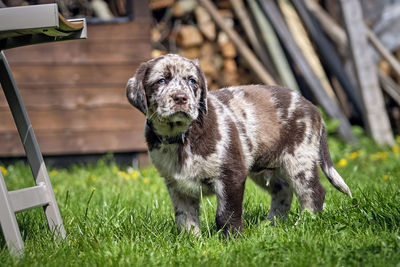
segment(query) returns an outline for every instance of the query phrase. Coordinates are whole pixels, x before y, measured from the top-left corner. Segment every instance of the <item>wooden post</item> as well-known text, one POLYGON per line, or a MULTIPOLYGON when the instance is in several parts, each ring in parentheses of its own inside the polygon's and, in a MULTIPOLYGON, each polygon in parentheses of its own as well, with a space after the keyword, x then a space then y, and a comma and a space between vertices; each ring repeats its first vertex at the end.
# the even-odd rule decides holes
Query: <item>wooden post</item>
MULTIPOLYGON (((335 43, 343 55, 348 54, 345 52, 349 49, 347 36, 344 30, 317 4, 312 1, 314 0, 305 0, 306 4, 308 8, 318 20, 325 32, 335 43)), ((384 73, 381 71, 379 71, 379 81, 382 86, 383 90, 395 101, 400 105, 400 89, 394 81, 384 73)))
POLYGON ((367 40, 366 29, 363 20, 361 6, 358 0, 340 0, 344 20, 352 57, 357 75, 357 80, 360 89, 364 107, 364 114, 368 129, 375 141, 379 144, 394 144, 394 140, 388 116, 387 115, 384 104, 383 96, 379 86, 376 67, 373 61, 368 45, 367 40))
MULTIPOLYGON (((343 60, 344 69, 348 76, 353 87, 357 87, 358 86, 355 76, 352 60, 350 58, 350 54, 349 50, 347 37, 346 33, 328 13, 319 5, 312 0, 304 0, 308 8, 313 14, 317 19, 321 25, 325 33, 329 36, 331 40, 335 42, 337 48, 340 55, 342 56, 343 60)), ((360 107, 362 107, 362 103, 360 92, 357 88, 354 93, 355 97, 359 100, 360 107)))
POLYGON ((345 55, 348 50, 347 42, 348 42, 346 34, 344 30, 338 25, 334 19, 330 17, 328 13, 313 0, 305 0, 306 6, 318 20, 325 32, 336 44, 341 55, 345 55))
POLYGON ((302 74, 307 84, 310 88, 319 103, 324 109, 329 117, 337 119, 340 123, 339 132, 343 139, 348 142, 351 142, 357 140, 351 129, 351 125, 336 103, 332 101, 322 86, 320 81, 313 71, 299 48, 295 42, 288 29, 285 22, 281 16, 280 12, 273 0, 260 0, 261 6, 269 18, 271 22, 282 42, 285 45, 286 49, 292 58, 297 67, 302 74))
POLYGON ((299 47, 302 52, 305 56, 305 58, 315 74, 316 74, 325 90, 331 99, 337 103, 338 101, 332 87, 331 86, 323 68, 319 58, 316 53, 312 44, 309 39, 308 34, 303 25, 301 20, 298 15, 296 11, 288 0, 278 0, 277 2, 284 17, 287 24, 288 28, 296 43, 299 47))
POLYGON ((248 4, 256 22, 259 27, 261 34, 261 36, 269 51, 272 59, 276 67, 283 84, 289 88, 294 90, 299 91, 299 89, 296 80, 290 67, 285 54, 273 29, 268 20, 260 9, 256 1, 257 0, 247 0, 248 4))
POLYGON ((400 78, 400 64, 397 60, 396 57, 391 54, 389 50, 385 47, 374 33, 369 29, 367 25, 365 25, 367 34, 367 36, 370 42, 384 59, 387 60, 390 65, 398 78, 400 78))
MULTIPOLYGON (((306 7, 303 0, 292 0, 293 5, 295 6, 315 46, 322 61, 331 74, 333 74, 337 79, 336 81, 340 83, 340 86, 344 91, 348 98, 353 104, 355 116, 361 119, 362 117, 362 109, 361 98, 357 94, 357 90, 353 84, 345 71, 339 55, 332 42, 326 35, 321 28, 321 25, 309 11, 306 7)), ((341 101, 342 106, 346 106, 346 102, 341 101)), ((336 91, 339 99, 340 89, 336 91)), ((314 5, 318 5, 312 0, 314 5)), ((336 86, 334 87, 337 89, 340 87, 336 86)), ((344 35, 347 41, 345 33, 344 35)), ((334 83, 332 79, 332 84, 334 83)))
POLYGON ((378 76, 379 74, 379 80, 382 87, 387 94, 400 106, 400 90, 397 84, 393 80, 393 79, 380 70, 379 71, 378 76))
POLYGON ((226 24, 213 3, 209 0, 198 0, 201 5, 209 12, 211 16, 219 27, 226 33, 238 49, 239 53, 241 53, 243 57, 258 77, 263 83, 271 85, 276 83, 275 81, 260 62, 242 39, 232 28, 232 27, 226 24))
POLYGON ((240 22, 251 45, 251 46, 262 62, 267 69, 273 74, 274 67, 268 55, 265 50, 262 46, 260 41, 257 37, 255 30, 250 20, 249 15, 244 5, 243 0, 230 0, 233 8, 240 22))

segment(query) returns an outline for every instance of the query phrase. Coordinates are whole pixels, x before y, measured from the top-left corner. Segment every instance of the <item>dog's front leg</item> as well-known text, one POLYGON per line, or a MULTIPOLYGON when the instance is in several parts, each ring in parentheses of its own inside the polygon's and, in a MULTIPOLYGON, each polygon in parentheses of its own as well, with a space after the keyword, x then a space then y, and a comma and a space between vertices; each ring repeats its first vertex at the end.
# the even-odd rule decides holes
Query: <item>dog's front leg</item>
POLYGON ((187 194, 183 194, 177 190, 177 188, 172 184, 167 185, 171 200, 174 208, 175 216, 176 223, 180 231, 185 231, 194 233, 196 235, 200 235, 200 222, 199 197, 188 196, 187 194))
POLYGON ((216 224, 218 229, 223 229, 224 234, 227 234, 228 232, 235 233, 239 232, 243 228, 242 214, 243 196, 244 192, 246 175, 244 174, 233 173, 228 171, 220 177, 219 182, 218 189, 216 190, 217 196, 217 207, 216 224))

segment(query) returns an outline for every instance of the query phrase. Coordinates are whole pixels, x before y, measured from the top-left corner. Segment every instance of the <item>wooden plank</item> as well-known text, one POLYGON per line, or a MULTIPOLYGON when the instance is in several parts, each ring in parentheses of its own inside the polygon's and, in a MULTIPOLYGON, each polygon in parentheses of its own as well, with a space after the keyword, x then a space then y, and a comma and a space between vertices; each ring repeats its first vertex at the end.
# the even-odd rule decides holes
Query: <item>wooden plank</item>
POLYGON ((386 48, 375 34, 371 31, 367 25, 365 25, 366 29, 367 36, 370 42, 375 48, 381 56, 383 58, 389 63, 395 73, 398 79, 399 77, 400 79, 400 65, 399 61, 397 61, 396 57, 386 48))
MULTIPOLYGON (((360 97, 356 93, 356 88, 352 85, 351 81, 345 71, 339 55, 332 43, 326 36, 319 24, 315 19, 308 11, 303 1, 301 0, 292 0, 292 1, 298 12, 312 40, 315 45, 321 60, 329 71, 329 72, 334 74, 341 86, 336 88, 342 88, 345 92, 347 96, 353 104, 356 117, 362 118, 362 106, 360 97)), ((341 103, 342 107, 347 105, 347 101, 341 103)), ((337 95, 341 93, 339 90, 336 90, 337 95)), ((318 5, 312 1, 310 1, 315 5, 318 5)), ((343 100, 345 98, 339 97, 343 100)))
POLYGON ((378 74, 380 83, 383 89, 397 104, 400 108, 400 89, 396 82, 390 77, 380 70, 379 70, 378 74))
MULTIPOLYGON (((336 0, 323 0, 323 3, 321 3, 324 7, 325 11, 326 9, 327 11, 336 23, 339 23, 341 26, 343 22, 341 11, 340 8, 340 5, 338 5, 338 1, 336 0)), ((314 1, 315 3, 315 0, 311 0, 314 1)))
POLYGON ((361 0, 360 3, 362 9, 363 19, 368 25, 372 25, 374 24, 381 18, 384 11, 387 6, 395 3, 395 1, 387 0, 379 0, 381 1, 373 0, 361 0))
POLYGON ((151 9, 154 10, 166 8, 170 7, 174 4, 175 0, 152 0, 150 4, 151 9))
MULTIPOLYGON (((36 136, 41 150, 44 155, 61 155, 70 154, 93 153, 121 152, 146 151, 147 149, 142 128, 136 130, 101 131, 87 131, 83 132, 65 131, 57 132, 39 131, 35 131, 36 136)), ((0 156, 5 157, 9 157, 24 156, 25 154, 17 132, 10 132, 6 133, 0 133, 0 156)))
MULTIPOLYGON (((400 45, 400 39, 398 38, 399 34, 400 24, 400 11, 398 7, 398 3, 391 3, 390 5, 388 2, 386 7, 378 21, 373 25, 373 31, 379 38, 379 39, 389 51, 394 52, 400 45)), ((372 25, 370 25, 372 29, 372 25)))
POLYGON ((267 53, 262 45, 260 40, 257 38, 257 34, 254 26, 253 26, 249 16, 249 12, 247 12, 246 8, 242 0, 230 0, 232 6, 247 37, 249 41, 251 46, 260 59, 260 60, 271 74, 274 75, 276 72, 275 68, 270 59, 267 53))
POLYGON ((150 0, 141 0, 139 1, 132 1, 133 17, 135 22, 137 22, 141 20, 145 20, 147 21, 151 20, 151 11, 149 7, 150 7, 150 0))
MULTIPOLYGON (((348 40, 346 34, 343 28, 342 28, 318 5, 313 2, 313 0, 306 0, 307 6, 313 14, 317 18, 324 30, 330 38, 330 39, 334 41, 337 47, 344 51, 349 51, 348 40)), ((379 81, 386 93, 395 101, 400 105, 400 90, 396 83, 389 77, 381 71, 379 71, 379 81)))
POLYGON ((88 40, 101 40, 106 41, 111 39, 114 40, 134 40, 147 38, 150 40, 151 19, 139 20, 127 23, 109 24, 93 24, 88 26, 88 40))
POLYGON ((305 0, 307 7, 318 20, 325 32, 335 43, 341 55, 347 55, 348 51, 348 42, 347 37, 345 32, 340 25, 337 24, 335 20, 331 17, 329 15, 325 10, 312 0, 305 0))
POLYGON ((358 0, 340 0, 344 20, 352 57, 357 75, 357 80, 359 85, 364 106, 364 114, 368 129, 375 141, 379 144, 386 144, 393 145, 394 141, 391 127, 388 116, 386 112, 382 93, 379 86, 376 67, 373 61, 367 41, 366 30, 362 16, 362 12, 360 4, 358 0))
MULTIPOLYGON (((25 106, 28 110, 39 109, 57 109, 68 110, 80 108, 83 109, 88 109, 104 107, 126 107, 130 106, 125 95, 125 89, 123 86, 103 87, 99 86, 85 87, 73 87, 69 86, 65 87, 55 86, 27 86, 18 88, 24 102, 25 106)), ((8 104, 5 98, 2 90, 0 90, 0 111, 9 109, 8 104)))
POLYGON ((66 85, 72 86, 76 85, 83 86, 89 86, 99 84, 110 86, 120 86, 124 88, 128 79, 134 75, 135 71, 139 64, 134 62, 132 64, 110 65, 78 64, 80 65, 46 65, 34 64, 30 65, 20 64, 10 64, 17 84, 20 87, 27 85, 33 84, 45 86, 66 85))
POLYGON ((266 84, 277 84, 274 80, 254 54, 248 47, 246 43, 243 40, 232 27, 226 24, 224 20, 213 3, 209 0, 199 0, 199 2, 210 14, 213 19, 216 23, 229 37, 238 49, 239 52, 243 57, 250 67, 261 81, 266 84))
MULTIPOLYGON (((140 129, 143 127, 145 119, 142 113, 131 107, 100 107, 102 108, 84 109, 73 109, 69 110, 59 109, 43 109, 27 110, 33 127, 37 131, 59 131, 63 130, 68 131, 77 131, 96 130, 100 131, 105 130, 115 130, 140 129)), ((15 125, 12 117, 10 111, 0 111, 0 132, 7 132, 11 129, 15 129, 15 125)))
POLYGON ((281 16, 280 12, 275 3, 271 0, 260 0, 260 5, 269 18, 272 24, 286 49, 299 70, 302 74, 307 84, 310 88, 319 103, 324 109, 329 117, 334 118, 339 120, 340 124, 338 129, 340 134, 345 141, 350 142, 355 141, 356 138, 351 129, 351 125, 336 103, 331 100, 326 92, 323 88, 320 81, 313 71, 299 48, 295 42, 288 29, 285 22, 281 16))
MULTIPOLYGON (((332 86, 334 89, 339 101, 341 109, 346 116, 347 118, 351 118, 354 111, 351 107, 348 99, 341 85, 336 76, 332 76, 331 79, 332 86)), ((359 116, 356 116, 357 119, 361 119, 362 117, 360 113, 359 116)))
POLYGON ((342 27, 319 5, 312 0, 305 0, 306 5, 321 25, 324 31, 328 36, 335 44, 337 49, 343 60, 344 69, 346 73, 350 80, 351 84, 356 90, 353 92, 357 99, 359 99, 359 103, 361 107, 361 110, 363 110, 361 96, 356 79, 353 66, 353 63, 351 59, 349 46, 348 45, 348 39, 346 33, 342 27))
POLYGON ((339 103, 329 81, 326 75, 319 58, 310 40, 307 32, 302 23, 301 19, 292 5, 288 0, 277 0, 278 4, 282 12, 288 27, 296 43, 299 47, 305 56, 305 58, 315 74, 316 74, 325 90, 328 94, 331 99, 337 103, 339 103))
POLYGON ((90 40, 78 42, 70 42, 50 43, 34 46, 26 46, 4 51, 10 65, 17 64, 65 64, 85 64, 89 63, 102 64, 129 64, 142 62, 148 60, 151 53, 151 48, 150 39, 146 39, 126 40, 119 40, 111 39, 106 41, 102 40, 90 40), (133 41, 136 45, 131 45, 133 41))
POLYGON ((290 67, 285 54, 277 36, 268 20, 260 9, 256 1, 257 0, 247 0, 249 7, 253 14, 255 20, 260 30, 262 39, 269 51, 269 53, 282 81, 283 85, 293 90, 299 91, 297 83, 291 68, 290 67))

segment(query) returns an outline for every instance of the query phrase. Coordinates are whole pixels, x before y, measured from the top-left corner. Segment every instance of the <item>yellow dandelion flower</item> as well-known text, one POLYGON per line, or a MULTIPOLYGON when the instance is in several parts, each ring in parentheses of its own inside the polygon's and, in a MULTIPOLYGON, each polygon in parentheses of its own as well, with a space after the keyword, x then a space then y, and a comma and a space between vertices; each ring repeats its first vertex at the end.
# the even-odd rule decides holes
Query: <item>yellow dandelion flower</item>
POLYGON ((127 181, 130 177, 131 176, 127 173, 123 171, 119 171, 118 174, 119 177, 122 178, 126 179, 127 181))
POLYGON ((90 177, 92 181, 96 182, 98 179, 99 178, 95 175, 91 175, 91 177, 90 177))
POLYGON ((388 175, 384 175, 383 174, 382 179, 385 181, 389 180, 389 176, 388 175))
POLYGON ((57 170, 53 170, 51 171, 50 172, 50 176, 57 176, 58 175, 58 171, 57 170))
POLYGON ((400 146, 398 145, 394 145, 392 148, 393 153, 397 155, 398 153, 399 155, 400 150, 400 146))
POLYGON ((341 167, 347 166, 348 163, 346 159, 342 158, 342 160, 341 158, 337 164, 340 168, 341 167))
POLYGON ((381 159, 380 154, 378 153, 374 154, 371 154, 370 156, 370 160, 375 161, 377 161, 381 159))
POLYGON ((355 151, 356 152, 353 152, 349 154, 349 158, 354 159, 355 159, 359 156, 359 152, 355 151))
POLYGON ((143 183, 147 184, 148 182, 149 184, 150 180, 148 177, 144 177, 143 179, 143 183))
POLYGON ((138 179, 139 175, 139 172, 135 170, 131 172, 130 175, 133 180, 134 180, 138 179))
POLYGON ((386 160, 388 156, 388 153, 386 152, 379 152, 379 155, 382 160, 386 160))
POLYGON ((1 172, 4 176, 8 174, 8 171, 4 166, 0 166, 0 170, 1 172))

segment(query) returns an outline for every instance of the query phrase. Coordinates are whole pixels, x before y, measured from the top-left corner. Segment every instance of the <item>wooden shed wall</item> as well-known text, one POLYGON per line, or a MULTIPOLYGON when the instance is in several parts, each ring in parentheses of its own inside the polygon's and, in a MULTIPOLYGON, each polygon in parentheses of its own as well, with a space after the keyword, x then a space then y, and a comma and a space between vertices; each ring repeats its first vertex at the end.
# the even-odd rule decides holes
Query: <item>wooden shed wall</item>
MULTIPOLYGON (((143 134, 144 116, 128 104, 125 94, 125 86, 128 79, 133 76, 134 72, 141 62, 149 59, 151 53, 150 32, 150 17, 143 16, 128 23, 116 24, 88 25, 88 39, 23 47, 9 50, 5 53, 26 107, 43 155, 55 155, 85 153, 124 152, 138 152, 146 150, 143 134)), ((25 154, 2 90, 0 90, 0 156, 20 156, 25 154)))

